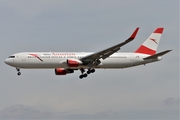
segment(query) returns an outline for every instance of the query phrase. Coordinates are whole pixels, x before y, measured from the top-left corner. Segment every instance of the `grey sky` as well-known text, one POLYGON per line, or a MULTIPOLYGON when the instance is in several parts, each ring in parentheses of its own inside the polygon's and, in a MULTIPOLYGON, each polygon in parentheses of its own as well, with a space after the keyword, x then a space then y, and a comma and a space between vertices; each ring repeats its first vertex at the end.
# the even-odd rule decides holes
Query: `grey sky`
POLYGON ((167 0, 137 0, 135 1, 129 0, 47 0, 0 0, 0 39, 1 61, 0 66, 1 70, 0 81, 0 118, 14 118, 21 119, 25 118, 29 119, 44 118, 50 119, 57 118, 68 118, 106 119, 161 119, 178 119, 179 105, 179 1, 175 0, 171 1, 167 0), (10 55, 14 53, 26 51, 73 51, 84 52, 88 51, 96 52, 125 40, 133 31, 137 27, 141 27, 135 40, 122 48, 121 52, 134 52, 154 30, 157 27, 163 27, 165 28, 158 51, 159 52, 168 49, 173 49, 173 51, 164 56, 162 61, 144 66, 140 66, 132 68, 115 70, 99 70, 94 74, 83 80, 79 80, 79 71, 66 76, 54 76, 54 70, 22 70, 22 76, 17 76, 15 69, 4 64, 4 60, 10 55))

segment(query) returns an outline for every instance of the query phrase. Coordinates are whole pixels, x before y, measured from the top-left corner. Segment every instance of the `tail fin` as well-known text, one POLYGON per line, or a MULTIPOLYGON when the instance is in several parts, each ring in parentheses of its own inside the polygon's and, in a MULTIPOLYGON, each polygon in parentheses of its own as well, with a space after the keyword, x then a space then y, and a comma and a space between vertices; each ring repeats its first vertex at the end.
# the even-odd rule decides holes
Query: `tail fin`
POLYGON ((157 28, 148 38, 135 52, 135 53, 139 53, 151 55, 157 54, 156 53, 158 46, 158 45, 160 41, 161 36, 163 32, 163 29, 165 28, 157 28))

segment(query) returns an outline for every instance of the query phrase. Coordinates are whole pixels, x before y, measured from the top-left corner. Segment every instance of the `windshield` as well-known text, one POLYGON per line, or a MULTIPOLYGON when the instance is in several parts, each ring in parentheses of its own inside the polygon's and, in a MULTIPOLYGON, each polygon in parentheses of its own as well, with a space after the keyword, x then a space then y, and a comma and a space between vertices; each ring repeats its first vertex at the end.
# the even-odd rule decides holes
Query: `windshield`
POLYGON ((9 56, 9 58, 15 58, 15 56, 9 56))

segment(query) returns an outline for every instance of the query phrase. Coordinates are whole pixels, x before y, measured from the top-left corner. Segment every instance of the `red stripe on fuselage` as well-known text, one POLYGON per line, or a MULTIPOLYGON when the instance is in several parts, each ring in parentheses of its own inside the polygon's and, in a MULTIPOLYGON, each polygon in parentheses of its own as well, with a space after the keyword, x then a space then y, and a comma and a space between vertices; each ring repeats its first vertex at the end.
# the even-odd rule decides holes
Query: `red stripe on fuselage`
POLYGON ((146 47, 142 45, 134 52, 137 53, 141 53, 146 54, 153 55, 157 52, 156 51, 146 47))

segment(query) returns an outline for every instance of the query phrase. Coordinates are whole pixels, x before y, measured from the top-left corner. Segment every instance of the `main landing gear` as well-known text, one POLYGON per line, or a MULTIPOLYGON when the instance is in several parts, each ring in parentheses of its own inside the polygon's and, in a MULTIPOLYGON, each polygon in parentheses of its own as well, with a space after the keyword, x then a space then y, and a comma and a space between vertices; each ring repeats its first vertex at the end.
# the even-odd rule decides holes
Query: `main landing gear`
POLYGON ((21 75, 20 68, 16 68, 17 72, 18 72, 17 75, 20 76, 21 75))
POLYGON ((90 74, 95 72, 95 69, 88 69, 87 74, 90 74))
POLYGON ((82 68, 80 70, 82 74, 78 77, 81 79, 85 77, 87 77, 87 76, 86 72, 84 75, 85 70, 82 68))
POLYGON ((80 79, 85 78, 89 75, 88 74, 94 73, 95 71, 95 69, 88 69, 87 73, 83 73, 86 71, 82 68, 80 70, 82 74, 79 76, 80 79))

